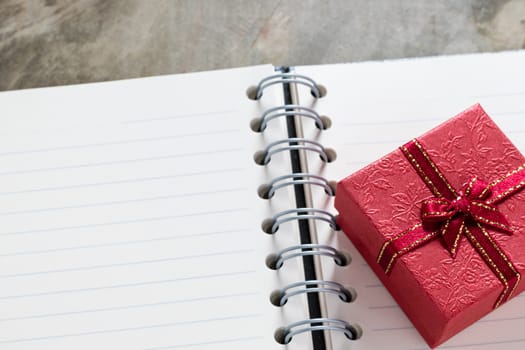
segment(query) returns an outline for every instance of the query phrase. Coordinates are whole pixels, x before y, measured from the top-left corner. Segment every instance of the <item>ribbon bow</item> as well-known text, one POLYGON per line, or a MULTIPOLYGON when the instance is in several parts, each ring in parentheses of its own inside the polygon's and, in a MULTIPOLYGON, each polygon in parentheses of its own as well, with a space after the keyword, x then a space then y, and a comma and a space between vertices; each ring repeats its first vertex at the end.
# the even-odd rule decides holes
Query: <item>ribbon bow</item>
POLYGON ((493 205, 485 200, 491 197, 492 191, 486 182, 480 180, 475 176, 459 193, 455 199, 451 200, 444 197, 434 197, 427 200, 423 201, 421 209, 421 218, 423 223, 436 224, 441 224, 440 232, 446 247, 453 258, 456 256, 458 246, 461 236, 465 234, 465 228, 476 224, 477 223, 497 230, 510 235, 512 232, 510 225, 506 217, 493 205))
POLYGON ((501 178, 497 179, 489 184, 479 180, 475 177, 459 192, 452 186, 418 141, 415 139, 400 148, 403 153, 425 184, 434 196, 422 203, 421 216, 422 222, 388 239, 383 245, 379 253, 377 261, 386 273, 390 272, 394 262, 398 257, 415 249, 441 235, 447 249, 452 257, 456 256, 458 244, 463 234, 467 238, 493 272, 500 280, 505 287, 496 302, 494 308, 508 300, 520 282, 521 276, 509 258, 485 228, 492 228, 507 234, 512 234, 510 226, 507 219, 494 205, 509 198, 525 187, 525 165, 516 168, 501 178))

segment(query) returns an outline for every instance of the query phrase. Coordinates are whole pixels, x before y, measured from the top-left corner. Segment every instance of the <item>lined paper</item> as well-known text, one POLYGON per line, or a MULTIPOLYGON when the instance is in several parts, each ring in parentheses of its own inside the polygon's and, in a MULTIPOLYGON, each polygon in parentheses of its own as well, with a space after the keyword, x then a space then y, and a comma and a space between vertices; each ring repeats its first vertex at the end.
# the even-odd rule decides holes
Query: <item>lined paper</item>
MULTIPOLYGON (((269 292, 304 278, 300 259, 288 260, 280 271, 271 271, 263 266, 265 255, 298 243, 297 226, 285 222, 275 235, 265 235, 260 228, 260 222, 294 203, 292 190, 281 188, 271 200, 256 198, 256 186, 291 171, 287 154, 274 154, 270 166, 254 166, 252 154, 272 141, 287 138, 282 120, 272 120, 265 132, 257 135, 248 129, 249 120, 278 103, 279 88, 266 90, 262 102, 244 99, 245 88, 271 73, 272 67, 266 66, 233 70, 4 93, 0 94, 3 126, 0 132, 0 349, 82 349, 105 348, 146 349, 274 349, 273 332, 279 326, 307 318, 305 295, 292 297, 282 309, 268 304, 269 292)), ((301 102, 332 118, 333 128, 321 132, 305 121, 305 136, 337 150, 337 161, 324 165, 316 155, 309 157, 309 170, 331 179, 340 179, 478 101, 524 153, 525 147, 524 73, 520 68, 525 56, 520 52, 297 68, 299 73, 308 75, 328 86, 328 96, 315 102, 302 89, 301 102)), ((365 330, 362 340, 349 344, 342 334, 332 333, 334 349, 428 349, 423 340, 344 235, 319 224, 319 241, 349 251, 354 259, 349 267, 334 267, 333 261, 322 258, 324 278, 354 287, 359 295, 356 303, 346 304, 328 294, 329 317, 356 322, 365 330)), ((521 294, 443 345, 442 349, 521 349, 525 342, 519 331, 525 324, 525 298, 521 294)), ((317 206, 333 211, 332 201, 317 188, 312 189, 317 206)), ((308 334, 297 335, 288 349, 303 349, 311 346, 308 334)))
POLYGON ((227 349, 264 348, 273 345, 273 324, 267 324, 269 306, 266 291, 260 288, 264 258, 259 241, 265 234, 259 231, 254 208, 259 205, 253 182, 255 166, 250 161, 255 139, 248 129, 249 116, 257 116, 261 105, 242 97, 246 88, 271 72, 271 66, 262 66, 246 69, 7 93, 0 95, 3 127, 0 133, 0 348, 5 349, 227 349))
MULTIPOLYGON (((325 66, 299 67, 298 72, 310 76, 329 88, 326 98, 314 101, 303 90, 302 101, 316 108, 320 114, 329 116, 333 122, 333 128, 320 132, 305 121, 306 134, 337 151, 337 161, 324 166, 313 156, 310 164, 330 180, 338 180, 359 169, 470 106, 479 102, 519 149, 525 154, 525 90, 523 86, 525 72, 522 68, 525 57, 525 52, 514 52, 402 60, 325 66)), ((338 281, 356 288, 358 297, 355 303, 347 305, 329 297, 330 316, 360 324, 364 330, 363 338, 351 345, 351 349, 427 349, 428 347, 355 249, 342 234, 321 227, 320 237, 322 241, 351 252, 354 259, 351 266, 345 268, 335 267, 329 260, 325 265, 325 278, 338 281)), ((441 349, 522 349, 525 345, 521 330, 525 327, 525 297, 520 295, 442 345, 441 349)), ((335 349, 348 349, 349 343, 340 334, 334 334, 335 349)), ((333 203, 319 194, 318 206, 333 210, 333 203)))

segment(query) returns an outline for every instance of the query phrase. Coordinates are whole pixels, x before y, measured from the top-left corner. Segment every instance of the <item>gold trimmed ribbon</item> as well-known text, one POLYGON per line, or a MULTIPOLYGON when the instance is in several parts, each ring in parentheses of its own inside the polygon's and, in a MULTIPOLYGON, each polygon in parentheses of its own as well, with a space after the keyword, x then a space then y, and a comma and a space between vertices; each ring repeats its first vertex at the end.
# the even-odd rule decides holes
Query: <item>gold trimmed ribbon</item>
POLYGON ((494 307, 498 306, 509 299, 519 283, 521 276, 515 267, 486 229, 490 228, 511 235, 512 229, 506 217, 497 209, 496 204, 510 197, 525 187, 525 164, 519 167, 501 178, 489 183, 480 180, 474 176, 459 192, 452 186, 418 141, 415 139, 400 147, 404 155, 433 194, 434 197, 424 201, 421 208, 421 222, 409 229, 401 232, 385 242, 380 250, 377 261, 387 274, 389 273, 396 259, 400 256, 413 250, 435 238, 441 236, 445 246, 453 258, 455 258, 460 239, 464 235, 478 252, 485 262, 504 285, 504 289, 498 298, 494 307))

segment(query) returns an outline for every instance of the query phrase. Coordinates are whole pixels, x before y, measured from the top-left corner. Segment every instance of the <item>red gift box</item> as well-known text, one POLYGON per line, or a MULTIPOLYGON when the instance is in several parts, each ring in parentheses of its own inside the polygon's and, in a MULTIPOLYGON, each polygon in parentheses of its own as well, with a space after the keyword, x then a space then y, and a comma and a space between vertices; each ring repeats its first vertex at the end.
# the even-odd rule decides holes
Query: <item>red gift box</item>
POLYGON ((338 224, 354 244, 430 346, 436 347, 501 304, 525 289, 525 283, 519 283, 525 269, 525 191, 520 191, 525 184, 525 159, 478 104, 339 182, 334 206, 339 210, 338 224))

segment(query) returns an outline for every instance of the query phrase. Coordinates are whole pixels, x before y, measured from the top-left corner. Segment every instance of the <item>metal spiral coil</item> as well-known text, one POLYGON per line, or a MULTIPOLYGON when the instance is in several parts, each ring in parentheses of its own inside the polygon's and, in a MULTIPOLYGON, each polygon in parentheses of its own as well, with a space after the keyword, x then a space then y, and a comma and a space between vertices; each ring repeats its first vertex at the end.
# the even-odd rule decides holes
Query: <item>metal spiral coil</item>
POLYGON ((316 98, 320 98, 326 96, 326 89, 323 85, 318 84, 312 79, 306 76, 293 73, 282 73, 269 76, 261 80, 258 85, 254 87, 250 87, 247 92, 247 96, 251 99, 255 100, 259 100, 262 96, 265 89, 270 86, 278 84, 288 83, 292 83, 302 85, 309 87, 312 95, 316 98))
POLYGON ((274 119, 285 116, 298 116, 313 119, 317 128, 321 130, 328 129, 331 125, 331 121, 328 117, 319 115, 314 109, 298 105, 283 105, 267 109, 260 117, 253 120, 250 125, 253 131, 262 132, 266 129, 268 122, 274 119))
POLYGON ((302 220, 313 219, 327 222, 331 228, 337 231, 340 230, 336 222, 336 217, 328 211, 316 208, 293 208, 287 210, 281 211, 275 214, 270 218, 264 220, 261 225, 263 231, 269 234, 272 234, 276 233, 280 225, 287 222, 295 220, 302 220), (289 215, 291 214, 297 214, 295 215, 289 215))
POLYGON ((274 270, 278 270, 283 266, 285 261, 297 257, 317 255, 331 257, 338 266, 345 266, 351 263, 351 257, 348 253, 340 251, 331 246, 319 244, 302 244, 285 248, 276 253, 269 254, 266 259, 266 263, 267 267, 274 270))
POLYGON ((282 306, 286 304, 289 298, 299 294, 316 293, 320 292, 334 294, 338 295, 341 300, 348 303, 354 301, 357 295, 355 290, 352 288, 344 286, 337 282, 322 280, 308 280, 306 281, 301 281, 290 284, 281 289, 277 289, 270 294, 270 302, 276 306, 282 306))
MULTIPOLYGON (((312 119, 319 131, 331 127, 331 121, 328 117, 319 115, 314 109, 298 104, 297 94, 295 98, 285 97, 285 104, 265 110, 260 117, 251 120, 250 127, 254 132, 264 132, 269 122, 275 119, 285 117, 287 121, 289 137, 268 143, 264 150, 257 151, 253 157, 257 164, 265 166, 270 163, 273 155, 282 152, 289 152, 294 160, 297 156, 306 158, 306 152, 317 152, 322 161, 329 163, 336 159, 336 152, 315 141, 303 137, 302 131, 290 131, 290 120, 299 125, 305 118, 312 119)), ((359 325, 354 325, 342 320, 324 317, 324 312, 320 311, 310 315, 311 319, 297 321, 277 329, 274 334, 274 339, 281 344, 289 344, 297 334, 312 332, 312 337, 319 340, 319 331, 334 331, 343 333, 350 341, 361 338, 362 331, 359 325)), ((341 301, 349 303, 355 301, 357 294, 354 289, 333 281, 327 281, 312 275, 304 280, 288 284, 282 288, 274 290, 270 295, 270 303, 281 308, 294 296, 313 293, 333 294, 338 296, 341 301)), ((292 167, 293 173, 275 177, 267 183, 260 185, 257 192, 260 198, 271 200, 277 191, 286 187, 294 187, 294 191, 308 189, 312 186, 321 187, 328 196, 335 196, 336 184, 319 175, 308 173, 305 167, 292 167)), ((333 247, 301 239, 301 244, 287 247, 266 257, 266 267, 275 270, 281 269, 287 260, 295 258, 310 258, 324 256, 332 258, 337 266, 349 265, 352 259, 348 253, 340 251, 333 247)), ((333 230, 339 230, 335 216, 328 211, 312 207, 312 203, 303 200, 302 204, 297 203, 298 207, 278 212, 263 221, 261 226, 263 231, 270 234, 276 233, 281 225, 291 221, 316 220, 326 222, 333 230)), ((259 100, 263 95, 264 90, 272 85, 295 86, 302 85, 308 87, 315 98, 320 98, 326 95, 326 88, 308 77, 289 72, 285 68, 282 73, 269 76, 261 80, 258 85, 248 88, 247 95, 251 100, 259 100)), ((292 165, 296 164, 292 159, 292 165)))
POLYGON ((357 325, 351 324, 343 320, 327 318, 313 318, 315 319, 302 320, 277 329, 274 334, 274 339, 281 344, 287 344, 291 342, 293 337, 302 333, 323 330, 342 332, 345 336, 347 338, 351 340, 356 340, 360 338, 362 334, 361 328, 357 325))
POLYGON ((289 150, 305 150, 317 152, 322 160, 327 163, 334 161, 336 157, 335 151, 325 147, 321 144, 315 141, 304 138, 288 138, 286 139, 280 140, 269 143, 264 150, 259 151, 254 154, 254 159, 257 164, 262 165, 267 165, 270 161, 273 154, 289 150), (284 146, 280 147, 275 147, 284 144, 284 146))
POLYGON ((306 184, 319 186, 324 188, 326 194, 330 196, 335 196, 336 183, 328 181, 326 178, 318 175, 307 173, 294 173, 273 178, 268 184, 262 184, 258 189, 258 193, 261 198, 266 199, 272 198, 278 189, 288 186, 300 184, 306 184))

